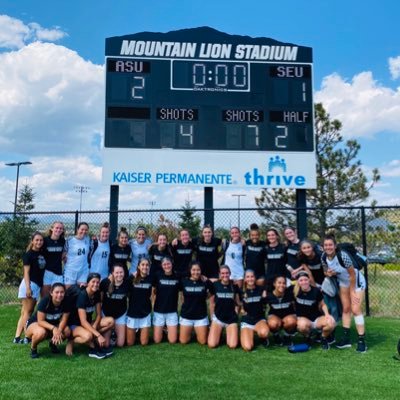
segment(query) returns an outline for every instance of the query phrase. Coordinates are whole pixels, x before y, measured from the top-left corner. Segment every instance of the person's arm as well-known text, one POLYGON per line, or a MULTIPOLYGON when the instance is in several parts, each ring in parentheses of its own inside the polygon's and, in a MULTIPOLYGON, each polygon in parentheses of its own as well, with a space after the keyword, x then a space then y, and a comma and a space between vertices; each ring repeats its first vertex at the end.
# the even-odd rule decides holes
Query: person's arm
POLYGON ((93 328, 97 330, 100 325, 101 317, 101 302, 97 303, 96 304, 96 318, 94 322, 92 324, 93 328))
POLYGON ((24 275, 23 278, 25 283, 26 289, 26 296, 27 298, 31 298, 32 297, 32 293, 30 285, 30 265, 28 264, 29 265, 24 265, 23 270, 24 275))
POLYGON ((78 308, 78 313, 80 321, 82 327, 92 333, 97 340, 100 346, 104 346, 105 343, 105 339, 100 332, 95 329, 87 320, 86 310, 81 308, 78 308))
POLYGON ((215 311, 215 295, 211 295, 211 297, 209 299, 209 310, 210 316, 213 316, 215 311))
POLYGON ((335 322, 334 318, 329 314, 329 312, 328 308, 325 303, 324 300, 321 300, 319 303, 319 307, 322 312, 323 312, 326 319, 329 320, 333 320, 335 322))
POLYGON ((152 309, 154 309, 154 306, 156 298, 156 287, 153 286, 151 294, 151 301, 152 309))

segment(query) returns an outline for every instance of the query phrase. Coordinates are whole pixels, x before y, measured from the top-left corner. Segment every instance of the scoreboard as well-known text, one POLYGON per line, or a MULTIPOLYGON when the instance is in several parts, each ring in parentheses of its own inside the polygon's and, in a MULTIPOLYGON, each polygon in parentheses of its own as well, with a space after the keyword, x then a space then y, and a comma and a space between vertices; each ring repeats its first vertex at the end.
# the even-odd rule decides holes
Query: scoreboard
POLYGON ((206 27, 162 33, 146 32, 106 39, 106 95, 103 182, 108 184, 157 185, 257 187, 276 187, 309 188, 315 187, 315 142, 313 125, 312 70, 312 49, 265 38, 231 35, 206 27))

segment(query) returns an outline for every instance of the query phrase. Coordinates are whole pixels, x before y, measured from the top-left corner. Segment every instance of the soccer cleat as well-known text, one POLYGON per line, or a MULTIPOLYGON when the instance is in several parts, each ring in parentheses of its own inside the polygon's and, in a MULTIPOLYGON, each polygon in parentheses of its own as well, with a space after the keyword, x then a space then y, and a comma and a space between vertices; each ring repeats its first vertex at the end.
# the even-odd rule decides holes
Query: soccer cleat
POLYGON ((107 346, 109 347, 100 348, 98 351, 106 355, 106 357, 108 357, 112 355, 113 353, 113 348, 111 346, 107 346))
POLYGON ((26 337, 24 339, 20 340, 20 342, 18 343, 25 344, 29 344, 31 343, 31 339, 30 339, 26 337))
POLYGON ((365 341, 363 340, 359 340, 357 344, 356 352, 357 351, 359 353, 365 353, 367 351, 367 347, 365 341))
POLYGON ((89 357, 99 359, 104 359, 106 356, 107 355, 95 349, 90 349, 88 355, 89 357))
POLYGON ((13 339, 13 343, 16 344, 20 344, 21 340, 21 338, 20 337, 16 337, 13 339))
POLYGON ((330 349, 330 345, 327 338, 321 337, 321 349, 324 350, 328 350, 330 349))
POLYGON ((31 349, 30 355, 32 359, 35 359, 39 358, 39 353, 38 355, 37 349, 31 349))
POLYGON ((283 344, 283 341, 281 335, 278 333, 277 333, 273 335, 275 345, 280 346, 284 345, 283 344))
POLYGON ((49 347, 52 353, 55 354, 59 354, 60 352, 59 348, 52 342, 50 340, 49 345, 49 347))
POLYGON ((352 345, 349 338, 345 337, 343 337, 340 341, 336 343, 335 347, 339 349, 351 348, 352 345))
POLYGON ((330 345, 334 344, 336 342, 335 337, 333 334, 330 334, 327 338, 327 340, 329 344, 330 345))
POLYGON ((282 341, 283 346, 292 346, 293 344, 293 339, 291 335, 284 335, 283 338, 283 343, 282 341))

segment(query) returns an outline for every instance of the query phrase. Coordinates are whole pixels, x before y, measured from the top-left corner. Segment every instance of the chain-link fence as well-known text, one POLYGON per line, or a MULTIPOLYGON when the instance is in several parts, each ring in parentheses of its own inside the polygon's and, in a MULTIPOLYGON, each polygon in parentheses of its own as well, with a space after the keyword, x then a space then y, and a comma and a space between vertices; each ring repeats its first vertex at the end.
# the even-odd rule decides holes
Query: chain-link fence
MULTIPOLYGON (((192 236, 198 236, 201 227, 206 223, 212 223, 216 236, 228 238, 230 227, 237 226, 241 229, 243 237, 247 238, 250 224, 257 223, 265 234, 267 227, 276 227, 281 233, 284 226, 296 226, 298 209, 293 208, 271 209, 217 209, 211 210, 184 208, 177 210, 156 210, 92 211, 72 212, 41 212, 20 214, 0 213, 0 303, 17 302, 17 287, 22 276, 22 255, 28 243, 30 235, 36 230, 46 232, 54 221, 64 222, 67 236, 73 235, 78 222, 85 221, 90 225, 90 235, 96 235, 104 222, 111 221, 112 240, 116 238, 116 234, 121 227, 125 227, 131 237, 135 236, 135 231, 138 226, 144 226, 154 241, 158 233, 165 233, 170 241, 176 237, 181 227, 189 228, 192 236)), ((347 207, 331 209, 318 209, 306 208, 308 237, 318 243, 327 232, 334 232, 339 241, 353 242, 369 259, 369 266, 364 272, 367 277, 369 285, 366 294, 366 303, 367 313, 373 315, 400 316, 400 228, 400 206, 391 207, 347 207)))

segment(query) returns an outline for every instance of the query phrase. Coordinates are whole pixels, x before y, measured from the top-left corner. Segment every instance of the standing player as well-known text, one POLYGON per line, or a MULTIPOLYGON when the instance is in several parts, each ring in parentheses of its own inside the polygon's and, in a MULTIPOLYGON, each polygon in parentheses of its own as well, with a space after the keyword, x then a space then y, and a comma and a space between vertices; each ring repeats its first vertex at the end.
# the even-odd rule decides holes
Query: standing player
POLYGON ((285 247, 280 243, 280 239, 279 234, 277 230, 272 228, 266 232, 267 237, 266 256, 267 261, 266 278, 266 287, 268 291, 272 291, 272 284, 275 276, 282 275, 287 275, 286 262, 286 254, 285 247))
POLYGON ((22 303, 21 312, 17 325, 15 336, 12 343, 28 343, 29 341, 26 337, 21 341, 21 335, 27 322, 33 311, 40 294, 40 290, 43 284, 43 279, 46 263, 43 250, 44 240, 43 236, 40 232, 36 232, 32 235, 31 240, 26 252, 23 257, 23 271, 24 275, 19 287, 18 296, 22 303))
POLYGON ((243 261, 244 263, 244 258, 245 244, 242 240, 240 235, 240 231, 238 227, 232 227, 230 230, 230 240, 227 244, 224 240, 223 244, 224 260, 224 264, 230 268, 231 274, 231 278, 238 287, 241 288, 243 284, 244 268, 243 261))
POLYGON ((110 347, 110 339, 111 331, 114 326, 114 319, 111 317, 102 317, 101 312, 101 297, 99 289, 101 276, 97 273, 89 273, 87 280, 87 284, 85 288, 79 292, 76 302, 76 309, 71 309, 71 314, 68 322, 72 333, 67 345, 66 352, 69 356, 73 354, 73 343, 86 344, 89 346, 89 357, 100 359, 104 358, 112 354, 112 350, 110 347), (96 316, 93 321, 93 312, 96 316))
POLYGON ((174 266, 175 272, 179 278, 187 277, 189 273, 189 266, 192 260, 194 255, 195 247, 190 237, 189 230, 184 229, 179 232, 179 239, 174 239, 171 245, 172 255, 173 253, 174 266))
POLYGON ((136 230, 135 235, 135 239, 129 241, 132 250, 131 259, 132 259, 129 274, 133 275, 136 271, 139 263, 142 258, 149 258, 148 250, 152 243, 151 239, 147 237, 147 232, 145 228, 140 225, 136 230))
POLYGON ((111 269, 111 274, 110 279, 108 278, 103 279, 100 284, 100 288, 102 303, 102 312, 104 316, 113 318, 115 322, 116 344, 119 348, 125 346, 126 329, 127 307, 127 301, 130 289, 130 284, 127 278, 125 278, 125 273, 122 264, 114 264, 111 269))
POLYGON ((90 240, 88 236, 89 226, 86 222, 80 222, 77 228, 76 235, 67 239, 65 244, 63 256, 64 264, 64 282, 67 289, 72 285, 76 284, 81 285, 86 285, 89 272, 88 263, 88 257, 90 244, 90 240))
POLYGON ((70 330, 67 325, 69 313, 69 308, 65 296, 65 286, 61 283, 54 283, 51 287, 49 295, 42 298, 38 305, 36 313, 30 319, 27 324, 26 331, 26 337, 32 340, 31 347, 31 358, 38 358, 39 356, 37 349, 38 344, 45 340, 46 338, 50 338, 49 345, 52 353, 57 354, 60 352, 57 346, 64 340, 70 336, 70 330))
POLYGON ((62 256, 65 244, 64 231, 64 225, 62 222, 56 221, 51 226, 46 237, 44 239, 44 254, 46 261, 46 265, 41 296, 43 297, 49 294, 51 286, 55 283, 63 283, 62 256))
POLYGON ((255 272, 256 278, 256 285, 263 286, 265 282, 265 272, 266 250, 266 242, 261 240, 260 239, 260 235, 259 228, 257 224, 253 223, 250 227, 249 239, 246 241, 245 254, 244 258, 245 262, 245 270, 249 269, 255 272))
POLYGON ((153 277, 157 275, 158 273, 162 271, 161 264, 162 259, 166 257, 172 259, 172 253, 170 248, 168 244, 167 237, 165 234, 159 234, 157 238, 157 243, 152 244, 149 249, 149 255, 151 264, 150 271, 150 275, 153 277))
POLYGON ((321 259, 322 252, 311 242, 307 240, 303 240, 300 244, 300 250, 299 248, 298 258, 300 266, 295 270, 293 271, 292 276, 295 277, 300 271, 304 271, 308 273, 311 281, 311 284, 320 288, 325 277, 324 268, 323 270, 321 259))
POLYGON ((128 265, 131 260, 130 258, 132 250, 129 244, 129 237, 126 228, 122 227, 121 228, 117 236, 117 243, 112 245, 110 250, 109 265, 109 269, 116 263, 122 264, 125 272, 125 276, 128 276, 128 269, 129 271, 128 265))
POLYGON ((231 274, 230 269, 227 265, 220 266, 220 279, 212 284, 212 287, 210 301, 210 313, 212 316, 212 321, 208 338, 208 346, 213 349, 219 345, 223 329, 225 328, 226 332, 226 338, 227 346, 232 349, 236 348, 238 344, 238 320, 237 309, 240 305, 239 292, 239 288, 231 280, 231 274))
POLYGON ((275 342, 275 344, 288 346, 292 345, 292 338, 296 331, 297 321, 294 306, 293 288, 291 287, 287 288, 285 276, 276 276, 273 282, 273 291, 267 294, 267 298, 266 301, 269 306, 268 317, 268 325, 273 335, 275 342), (283 331, 283 340, 280 334, 281 328, 283 331))
POLYGON ((222 254, 221 249, 222 240, 213 236, 213 231, 210 225, 206 225, 202 230, 202 237, 194 240, 196 251, 197 259, 202 267, 202 272, 209 280, 214 281, 218 280, 219 274, 219 260, 222 254))
POLYGON ((296 278, 295 277, 292 272, 296 270, 301 266, 298 259, 298 255, 300 248, 300 240, 298 237, 296 229, 288 226, 284 229, 283 233, 287 241, 285 250, 286 254, 286 267, 290 274, 292 278, 296 278))
POLYGON ((89 262, 90 272, 95 272, 100 274, 102 280, 106 278, 109 274, 109 260, 111 248, 109 239, 110 231, 109 224, 106 222, 101 226, 99 236, 91 241, 90 251, 89 256, 89 262))
POLYGON ((169 344, 176 343, 178 338, 178 311, 179 281, 173 270, 173 265, 170 258, 164 257, 161 264, 162 270, 156 276, 153 283, 154 287, 153 291, 154 299, 153 326, 153 337, 155 343, 161 343, 163 336, 163 330, 166 326, 169 344))
POLYGON ((150 276, 150 261, 142 257, 137 269, 136 275, 132 277, 129 299, 129 304, 127 314, 127 330, 126 337, 128 346, 132 346, 135 342, 137 333, 140 329, 140 345, 147 345, 149 341, 149 336, 151 324, 152 299, 152 280, 150 276))
POLYGON ((297 275, 297 282, 293 291, 295 299, 297 320, 297 330, 309 339, 312 332, 312 330, 322 330, 321 341, 321 346, 323 350, 329 350, 330 346, 328 342, 328 338, 335 328, 335 320, 329 313, 328 309, 323 300, 323 296, 321 290, 311 285, 309 275, 303 271, 297 275))
POLYGON ((208 326, 209 324, 207 312, 207 300, 209 296, 211 288, 211 282, 208 280, 202 280, 202 271, 200 265, 197 261, 192 261, 190 268, 190 276, 183 279, 181 284, 182 298, 182 304, 180 320, 180 334, 179 339, 181 344, 185 344, 189 343, 193 329, 194 329, 198 343, 203 345, 207 343, 208 326))
POLYGON ((358 269, 354 268, 353 262, 349 255, 345 252, 337 249, 337 244, 334 237, 330 236, 324 239, 323 243, 323 247, 326 257, 322 256, 323 263, 325 263, 326 275, 330 277, 336 276, 339 286, 339 292, 343 310, 342 314, 343 336, 342 340, 337 343, 336 347, 341 349, 351 347, 350 335, 351 315, 353 314, 358 336, 358 341, 356 351, 362 353, 367 352, 367 347, 365 341, 365 324, 362 309, 362 305, 364 298, 366 284, 364 276, 358 269))
POLYGON ((249 269, 245 271, 244 284, 242 291, 242 309, 241 328, 240 339, 242 348, 246 351, 251 351, 254 347, 254 334, 255 332, 267 347, 268 341, 269 329, 265 317, 265 303, 267 294, 264 288, 256 285, 256 277, 254 271, 249 269))

